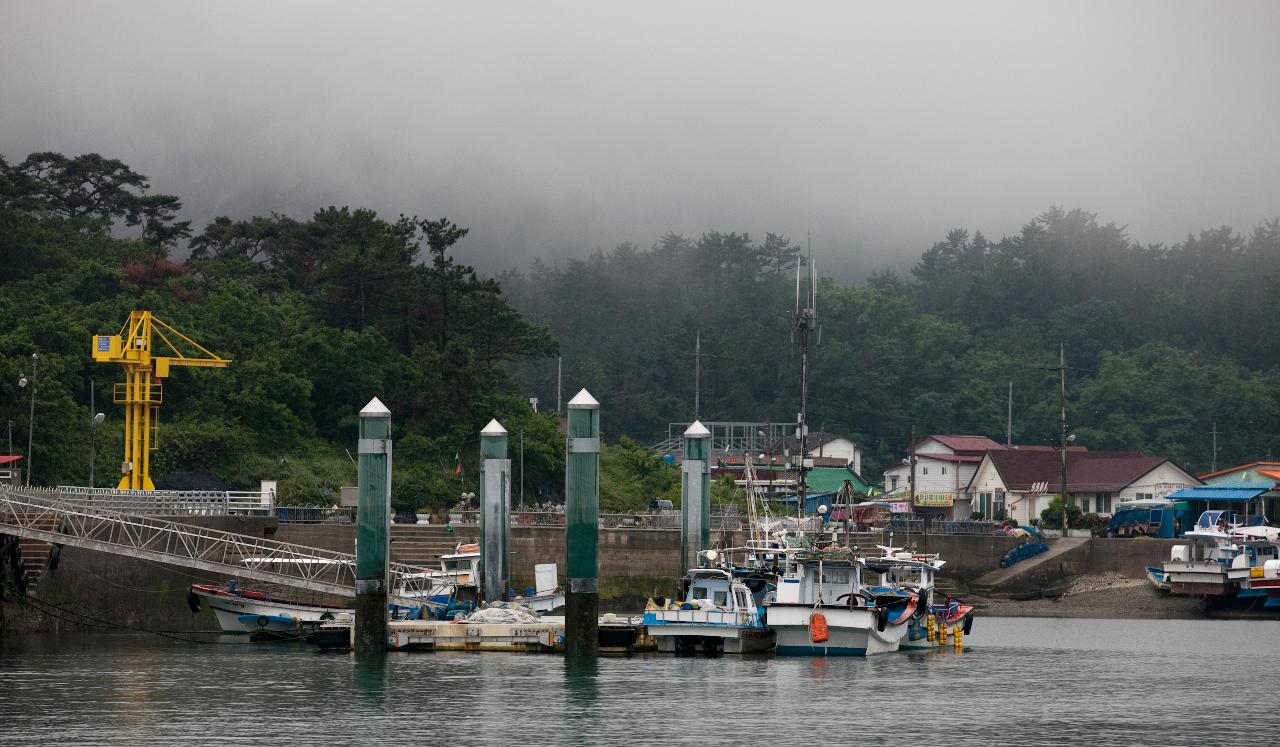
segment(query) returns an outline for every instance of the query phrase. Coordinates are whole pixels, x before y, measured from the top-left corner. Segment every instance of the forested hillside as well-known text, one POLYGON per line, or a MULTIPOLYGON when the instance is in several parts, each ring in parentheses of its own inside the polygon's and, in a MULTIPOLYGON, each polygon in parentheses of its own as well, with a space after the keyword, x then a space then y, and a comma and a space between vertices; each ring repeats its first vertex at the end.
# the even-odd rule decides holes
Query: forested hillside
MULTIPOLYGON (((1280 221, 1270 220, 1245 235, 1224 227, 1203 231, 1172 247, 1140 245, 1086 211, 1053 208, 1028 222, 1019 234, 995 241, 958 229, 923 253, 908 278, 882 273, 857 288, 820 282, 818 308, 823 330, 812 379, 812 427, 852 434, 866 444, 868 473, 903 453, 913 424, 919 432, 978 433, 1004 439, 1009 381, 1013 383, 1013 440, 1020 443, 1057 443, 1058 421, 1057 358, 1061 342, 1067 357, 1070 430, 1091 449, 1138 449, 1202 472, 1212 464, 1211 431, 1217 423, 1219 465, 1280 455, 1280 317, 1272 307, 1280 289, 1280 221)), ((790 335, 796 261, 804 261, 793 242, 771 233, 760 243, 743 234, 712 232, 695 239, 668 234, 647 250, 628 243, 586 258, 510 272, 500 279, 512 302, 533 320, 548 325, 562 346, 566 389, 587 385, 607 407, 606 430, 652 441, 665 434, 666 423, 693 417, 694 334, 701 329, 704 358, 701 416, 711 420, 793 420, 798 401, 798 366, 790 335)), ((554 399, 555 365, 520 366, 527 387, 554 399)), ((813 251, 820 269, 823 249, 813 251)))
POLYGON ((0 413, 12 422, 16 451, 25 452, 31 390, 17 387, 20 375, 32 376, 32 352, 37 356, 32 475, 34 484, 86 484, 88 477, 91 379, 108 420, 97 429, 96 483, 106 487, 118 480, 121 449, 120 410, 109 399, 121 372, 91 361, 91 334, 116 334, 132 309, 147 309, 234 364, 224 370, 176 369, 166 383, 153 474, 207 470, 239 486, 264 478, 279 479, 282 501, 333 503, 342 484, 354 484, 357 412, 372 396, 380 396, 393 411, 395 444, 394 503, 402 509, 451 503, 474 479, 475 448, 482 425, 496 415, 513 433, 525 432, 525 478, 535 495, 561 484, 563 464, 554 414, 534 415, 499 363, 554 355, 558 347, 545 328, 529 323, 510 307, 495 281, 482 278, 452 257, 467 231, 445 220, 387 219, 363 209, 325 208, 304 221, 277 215, 244 219, 219 218, 198 233, 174 217, 182 207, 177 197, 150 193, 146 179, 122 163, 92 154, 73 158, 42 152, 13 165, 0 160, 0 336, 0 413), (177 243, 190 238, 190 258, 179 263, 170 256, 177 243))
MULTIPOLYGON (((653 494, 678 492, 675 472, 635 447, 665 435, 666 423, 693 418, 695 334, 702 333, 704 420, 793 420, 798 401, 798 362, 790 339, 799 245, 780 235, 709 232, 695 239, 668 234, 647 249, 628 243, 580 260, 541 263, 488 280, 454 258, 466 249, 466 230, 444 219, 388 218, 360 208, 322 208, 306 219, 277 215, 219 218, 199 230, 179 220, 180 199, 152 192, 144 176, 107 157, 39 153, 15 163, 0 162, 0 416, 11 422, 15 451, 25 452, 31 390, 16 386, 37 356, 33 482, 83 484, 88 478, 91 379, 108 420, 97 429, 97 484, 114 484, 121 451, 118 408, 109 399, 120 372, 91 362, 90 335, 117 331, 132 308, 148 309, 234 364, 226 370, 177 370, 167 382, 154 474, 209 471, 237 485, 278 478, 285 502, 333 502, 339 485, 353 483, 357 411, 373 395, 393 409, 396 441, 394 499, 399 509, 446 505, 474 486, 477 433, 495 415, 511 430, 513 458, 521 430, 528 500, 557 497, 563 480, 563 442, 556 432, 556 355, 563 355, 565 398, 585 386, 602 402, 605 437, 618 445, 605 451, 605 508, 638 508, 653 494), (528 396, 541 398, 542 415, 530 411, 528 396)), ((883 273, 856 287, 820 281, 818 310, 823 330, 811 382, 812 427, 849 434, 864 443, 868 476, 903 453, 910 431, 1004 435, 1008 385, 1013 381, 1013 439, 1022 443, 1053 443, 1058 431, 1057 354, 1063 342, 1068 366, 1070 430, 1091 449, 1139 449, 1201 472, 1211 465, 1211 432, 1217 424, 1220 465, 1280 455, 1280 319, 1271 307, 1280 289, 1280 221, 1268 221, 1244 235, 1225 227, 1203 231, 1172 247, 1143 245, 1084 211, 1051 209, 999 241, 958 229, 924 252, 908 277, 883 273)))

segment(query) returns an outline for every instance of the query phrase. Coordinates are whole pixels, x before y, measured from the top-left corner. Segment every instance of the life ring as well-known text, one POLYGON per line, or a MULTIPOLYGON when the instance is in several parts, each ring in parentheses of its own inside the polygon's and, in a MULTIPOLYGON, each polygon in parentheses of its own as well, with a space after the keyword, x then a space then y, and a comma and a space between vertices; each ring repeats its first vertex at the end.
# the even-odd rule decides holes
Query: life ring
POLYGON ((266 628, 269 624, 270 621, 266 615, 260 615, 257 619, 257 624, 259 628, 266 628))
POLYGON ((965 636, 969 635, 972 628, 974 614, 971 610, 965 617, 963 622, 962 629, 965 636))

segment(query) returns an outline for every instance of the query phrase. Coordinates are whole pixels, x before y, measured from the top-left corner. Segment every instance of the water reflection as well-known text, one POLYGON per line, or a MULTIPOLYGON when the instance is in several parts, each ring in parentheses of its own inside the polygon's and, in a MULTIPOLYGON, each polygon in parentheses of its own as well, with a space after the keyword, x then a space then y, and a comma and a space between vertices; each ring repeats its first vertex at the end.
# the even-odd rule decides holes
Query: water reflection
MULTIPOLYGON (((383 654, 363 654, 358 657, 352 657, 354 661, 352 681, 353 694, 357 702, 363 705, 380 707, 384 705, 388 686, 388 675, 387 656, 383 654)), ((311 654, 315 656, 328 656, 328 654, 311 654)))
POLYGON ((157 641, 153 638, 103 635, 0 639, 0 740, 24 744, 109 743, 166 746, 184 742, 264 744, 327 743, 413 744, 417 735, 447 734, 454 744, 598 744, 751 742, 824 745, 838 739, 831 719, 851 711, 892 719, 894 743, 959 745, 1088 743, 1095 744, 1182 743, 1189 734, 1203 742, 1242 744, 1257 740, 1265 717, 1222 719, 1222 713, 1240 713, 1241 683, 1270 683, 1280 665, 1280 626, 1273 622, 983 620, 959 657, 950 647, 921 654, 829 659, 753 657, 712 659, 647 656, 569 662, 557 657, 492 654, 397 654, 370 659, 318 654, 303 646, 206 646, 157 641))

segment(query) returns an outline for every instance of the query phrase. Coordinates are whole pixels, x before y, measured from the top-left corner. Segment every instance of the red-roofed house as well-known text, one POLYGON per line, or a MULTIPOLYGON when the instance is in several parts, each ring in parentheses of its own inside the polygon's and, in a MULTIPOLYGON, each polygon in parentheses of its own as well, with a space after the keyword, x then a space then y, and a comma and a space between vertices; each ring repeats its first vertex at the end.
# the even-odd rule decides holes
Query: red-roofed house
MULTIPOLYGON (((984 436, 966 435, 928 435, 914 445, 916 459, 915 490, 915 510, 918 514, 967 519, 971 511, 969 498, 966 488, 983 456, 989 450, 1003 450, 1004 446, 984 436)), ((886 468, 884 474, 886 493, 902 500, 910 491, 910 462, 909 458, 900 463, 886 468)))
MULTIPOLYGON (((1115 504, 1122 500, 1160 497, 1182 487, 1202 484, 1199 480, 1166 459, 1144 456, 1135 452, 1087 451, 1081 447, 1067 450, 1067 474, 1066 495, 1086 513, 1110 514, 1115 504)), ((977 468, 966 491, 975 498, 974 509, 990 519, 1005 515, 1025 524, 1038 517, 1054 496, 1062 490, 1062 467, 1060 453, 1054 450, 1014 448, 988 451, 977 468)))
POLYGON ((21 486, 21 470, 17 463, 23 458, 19 455, 0 455, 0 483, 6 483, 15 486, 21 486))

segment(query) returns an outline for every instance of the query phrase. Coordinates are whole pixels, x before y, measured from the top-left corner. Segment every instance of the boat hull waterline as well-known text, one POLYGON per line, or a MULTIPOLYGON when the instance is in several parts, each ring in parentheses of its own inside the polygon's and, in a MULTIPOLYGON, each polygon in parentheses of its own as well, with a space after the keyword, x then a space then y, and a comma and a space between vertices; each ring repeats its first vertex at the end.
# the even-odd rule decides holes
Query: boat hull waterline
POLYGON ((776 631, 775 652, 780 655, 847 656, 866 656, 897 651, 907 631, 907 624, 887 625, 883 631, 877 629, 877 615, 874 609, 801 604, 775 604, 769 607, 769 626, 776 631), (810 616, 816 612, 823 614, 827 620, 828 640, 824 642, 814 642, 810 635, 810 616))

